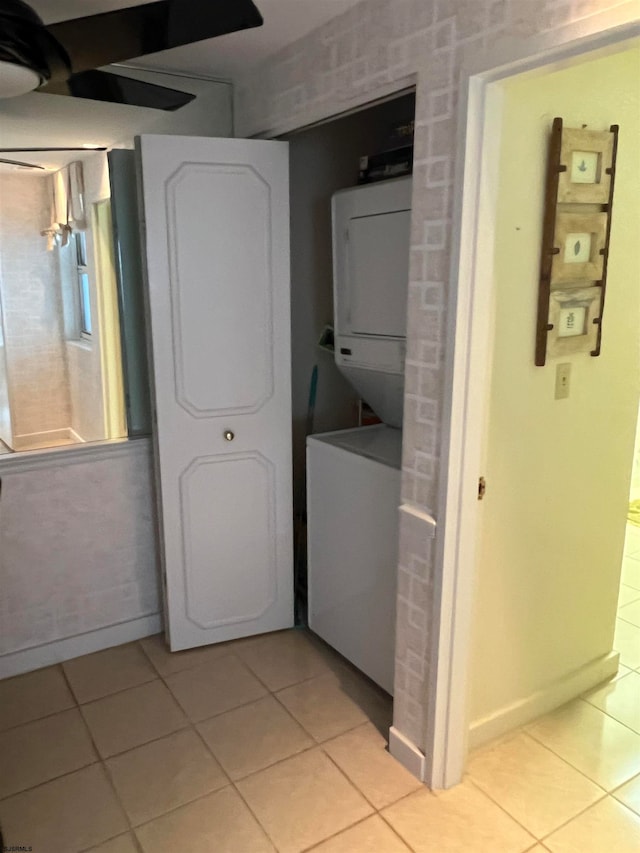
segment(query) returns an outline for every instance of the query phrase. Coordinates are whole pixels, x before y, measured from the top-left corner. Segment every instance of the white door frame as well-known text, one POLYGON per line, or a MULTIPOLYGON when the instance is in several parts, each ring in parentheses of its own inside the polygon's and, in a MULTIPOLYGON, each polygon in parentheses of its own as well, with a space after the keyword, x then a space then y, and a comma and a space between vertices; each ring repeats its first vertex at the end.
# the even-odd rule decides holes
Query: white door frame
POLYGON ((640 3, 632 1, 547 34, 516 43, 506 43, 489 57, 465 59, 460 84, 459 124, 454 195, 456 201, 453 222, 445 379, 444 387, 451 390, 445 405, 442 453, 443 466, 438 509, 439 526, 442 534, 438 541, 434 614, 435 647, 431 670, 435 674, 431 683, 425 782, 432 788, 447 788, 461 781, 466 759, 469 721, 467 692, 476 565, 476 538, 479 528, 477 485, 481 469, 493 344, 492 324, 494 192, 488 191, 496 185, 497 146, 484 146, 486 109, 490 100, 494 119, 500 107, 492 98, 491 84, 524 72, 557 70, 579 61, 583 55, 612 53, 625 48, 624 42, 640 35, 640 3))

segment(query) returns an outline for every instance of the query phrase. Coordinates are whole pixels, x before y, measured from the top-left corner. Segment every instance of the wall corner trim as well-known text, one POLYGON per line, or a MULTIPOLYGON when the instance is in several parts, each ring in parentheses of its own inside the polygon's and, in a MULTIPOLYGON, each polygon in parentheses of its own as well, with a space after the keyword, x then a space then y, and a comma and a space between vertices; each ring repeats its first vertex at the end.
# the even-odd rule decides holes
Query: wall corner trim
POLYGON ((412 517, 425 525, 425 532, 430 538, 434 538, 436 533, 437 522, 431 515, 414 504, 408 503, 403 503, 400 507, 400 512, 412 517))
POLYGON ((424 754, 395 727, 391 726, 389 732, 389 753, 404 766, 408 771, 418 778, 421 782, 425 781, 426 758, 424 754))

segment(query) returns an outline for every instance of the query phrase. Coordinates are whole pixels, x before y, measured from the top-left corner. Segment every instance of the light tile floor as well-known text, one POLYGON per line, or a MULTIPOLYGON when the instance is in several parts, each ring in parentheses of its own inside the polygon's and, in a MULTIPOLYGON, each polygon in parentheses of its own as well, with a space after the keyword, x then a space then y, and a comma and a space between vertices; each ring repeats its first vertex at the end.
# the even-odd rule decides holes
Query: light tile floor
POLYGON ((390 723, 391 703, 387 696, 305 631, 287 631, 175 654, 168 653, 160 637, 153 637, 0 682, 0 818, 7 846, 31 846, 35 853, 166 853, 182 849, 191 853, 243 853, 317 851, 324 853, 523 853, 530 850, 557 853, 638 853, 640 846, 640 527, 629 532, 619 612, 622 664, 618 678, 554 712, 472 753, 463 784, 445 792, 430 792, 388 755, 384 735, 390 723))

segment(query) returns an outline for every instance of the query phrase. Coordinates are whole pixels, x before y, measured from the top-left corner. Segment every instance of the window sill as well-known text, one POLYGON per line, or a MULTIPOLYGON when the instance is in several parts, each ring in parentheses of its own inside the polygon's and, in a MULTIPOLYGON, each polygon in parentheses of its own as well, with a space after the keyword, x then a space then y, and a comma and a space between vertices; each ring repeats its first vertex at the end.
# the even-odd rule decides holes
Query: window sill
POLYGON ((92 343, 83 339, 75 340, 67 340, 66 342, 68 346, 89 352, 93 352, 93 347, 92 343))
POLYGON ((134 439, 125 437, 118 439, 90 442, 74 445, 69 445, 26 451, 19 451, 0 456, 0 475, 20 473, 30 470, 77 463, 96 462, 121 456, 129 457, 133 454, 140 453, 151 456, 152 450, 152 444, 150 436, 142 436, 134 439))

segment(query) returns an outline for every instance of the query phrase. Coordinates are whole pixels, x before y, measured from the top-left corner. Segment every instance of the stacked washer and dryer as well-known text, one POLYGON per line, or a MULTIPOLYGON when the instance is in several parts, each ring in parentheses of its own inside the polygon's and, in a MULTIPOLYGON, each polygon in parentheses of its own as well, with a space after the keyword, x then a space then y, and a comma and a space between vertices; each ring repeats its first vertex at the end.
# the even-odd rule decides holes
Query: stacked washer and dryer
POLYGON ((411 180, 410 176, 340 191, 332 198, 335 350, 336 365, 384 423, 310 436, 307 441, 308 595, 310 628, 389 693, 393 693, 397 561, 407 301, 411 204, 411 180))

